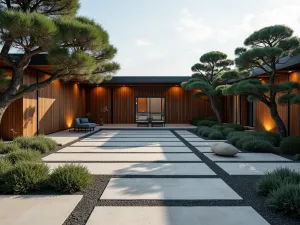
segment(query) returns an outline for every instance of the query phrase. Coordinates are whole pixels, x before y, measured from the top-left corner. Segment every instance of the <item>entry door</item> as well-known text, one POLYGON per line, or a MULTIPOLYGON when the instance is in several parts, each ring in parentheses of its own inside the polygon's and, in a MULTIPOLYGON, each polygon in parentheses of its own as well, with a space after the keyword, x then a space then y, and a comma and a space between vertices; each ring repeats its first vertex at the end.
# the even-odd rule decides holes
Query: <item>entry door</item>
POLYGON ((136 121, 145 121, 150 119, 152 120, 161 121, 165 121, 165 98, 136 98, 136 121))

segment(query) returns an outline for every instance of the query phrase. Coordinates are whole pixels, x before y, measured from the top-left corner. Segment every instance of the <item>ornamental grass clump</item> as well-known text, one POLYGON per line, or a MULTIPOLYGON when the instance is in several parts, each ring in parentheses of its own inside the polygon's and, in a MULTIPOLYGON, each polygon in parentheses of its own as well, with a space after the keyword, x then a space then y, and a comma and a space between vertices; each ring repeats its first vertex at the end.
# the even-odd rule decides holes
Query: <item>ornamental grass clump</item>
POLYGON ((267 201, 267 204, 269 207, 277 212, 280 212, 284 214, 289 215, 293 217, 300 218, 300 183, 296 184, 286 183, 281 186, 276 190, 270 193, 269 197, 267 201))
POLYGON ((3 191, 4 193, 19 194, 25 194, 29 193, 33 191, 37 191, 44 187, 49 177, 49 168, 46 164, 33 162, 24 161, 18 163, 10 170, 4 175, 3 180, 4 178, 3 191))
POLYGON ((280 168, 265 174, 265 176, 259 181, 257 185, 257 189, 258 193, 259 193, 266 196, 270 194, 273 190, 274 191, 282 186, 282 185, 287 184, 300 184, 300 174, 290 169, 286 168, 280 168))
MULTIPOLYGON (((253 152, 264 153, 276 153, 276 151, 275 149, 270 142, 264 140, 248 139, 250 140, 245 140, 247 141, 241 144, 241 149, 245 151, 253 152)), ((242 140, 241 138, 240 140, 242 140)))
POLYGON ((33 150, 21 150, 17 151, 7 154, 4 158, 9 161, 13 164, 15 164, 22 161, 32 161, 37 162, 41 161, 41 155, 39 151, 33 150))
POLYGON ((231 132, 237 131, 233 128, 226 128, 222 131, 224 136, 228 136, 231 132))
POLYGON ((40 136, 28 137, 18 137, 14 139, 14 143, 16 143, 20 148, 25 149, 37 150, 41 152, 42 153, 47 153, 47 152, 55 150, 56 146, 57 148, 57 143, 53 140, 52 139, 42 135, 38 135, 40 136))
POLYGON ((14 143, 2 143, 4 144, 0 144, 0 154, 7 154, 12 152, 19 151, 20 149, 18 145, 14 143))
POLYGON ((3 158, 0 158, 0 193, 3 193, 4 191, 4 183, 5 179, 4 178, 7 172, 11 170, 13 167, 11 163, 7 160, 3 158))
POLYGON ((50 176, 49 183, 50 186, 56 191, 60 193, 74 193, 82 190, 92 183, 92 177, 87 168, 81 165, 70 164, 66 164, 68 165, 60 166, 54 170, 50 176))

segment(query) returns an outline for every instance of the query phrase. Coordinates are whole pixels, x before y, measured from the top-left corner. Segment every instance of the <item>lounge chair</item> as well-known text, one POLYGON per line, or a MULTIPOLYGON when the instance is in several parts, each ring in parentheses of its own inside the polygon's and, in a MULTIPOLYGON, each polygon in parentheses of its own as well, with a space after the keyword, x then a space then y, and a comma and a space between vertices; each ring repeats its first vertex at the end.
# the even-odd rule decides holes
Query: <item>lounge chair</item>
POLYGON ((88 118, 76 118, 74 121, 74 126, 73 124, 74 131, 84 130, 87 131, 94 131, 95 127, 96 127, 96 123, 90 123, 88 120, 88 118))

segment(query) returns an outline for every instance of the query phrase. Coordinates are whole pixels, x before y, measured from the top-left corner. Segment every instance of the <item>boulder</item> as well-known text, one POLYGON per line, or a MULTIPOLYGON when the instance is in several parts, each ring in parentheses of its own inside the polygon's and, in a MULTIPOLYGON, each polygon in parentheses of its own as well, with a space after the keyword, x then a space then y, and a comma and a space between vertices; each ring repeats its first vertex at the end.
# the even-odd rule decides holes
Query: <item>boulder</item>
POLYGON ((218 142, 211 145, 211 151, 217 155, 231 157, 235 155, 240 151, 235 147, 234 146, 227 143, 222 142, 218 142))

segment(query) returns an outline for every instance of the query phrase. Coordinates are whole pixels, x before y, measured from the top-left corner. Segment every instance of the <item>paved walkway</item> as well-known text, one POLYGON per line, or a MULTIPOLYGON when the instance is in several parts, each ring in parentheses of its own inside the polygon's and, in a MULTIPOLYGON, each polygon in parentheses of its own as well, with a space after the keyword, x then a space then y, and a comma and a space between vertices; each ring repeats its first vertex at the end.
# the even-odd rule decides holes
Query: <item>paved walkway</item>
MULTIPOLYGON (((87 217, 87 225, 96 225, 100 224, 109 225, 144 225, 149 224, 158 225, 193 225, 197 224, 206 225, 268 225, 272 219, 260 214, 252 206, 251 200, 244 196, 238 187, 248 185, 242 180, 236 183, 231 181, 231 175, 261 175, 277 167, 285 166, 300 171, 300 164, 291 162, 287 159, 273 154, 249 153, 239 153, 235 158, 225 158, 212 155, 209 145, 215 141, 206 141, 185 130, 170 131, 166 130, 109 130, 99 132, 42 159, 53 169, 60 165, 68 163, 78 163, 83 164, 95 175, 105 175, 109 177, 107 185, 103 193, 99 193, 95 204, 87 217)), ((64 210, 66 219, 70 209, 74 208, 74 201, 64 210)), ((39 210, 37 207, 34 212, 35 217, 39 217, 39 210)), ((0 208, 0 224, 6 224, 1 222, 1 205, 0 208)), ((54 222, 48 225, 57 225, 60 223, 54 222)), ((18 225, 27 223, 8 223, 18 225)), ((21 217, 27 216, 24 212, 21 217)))

